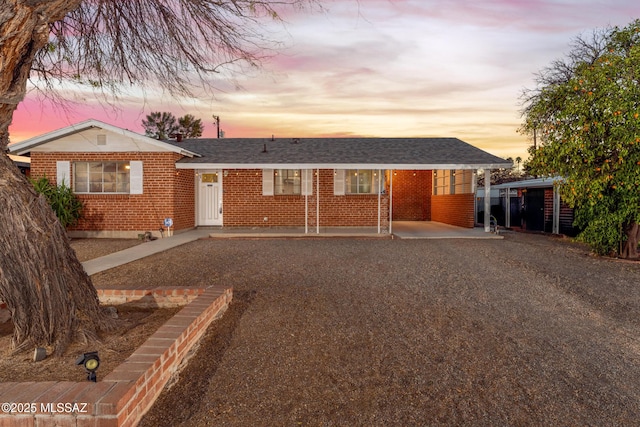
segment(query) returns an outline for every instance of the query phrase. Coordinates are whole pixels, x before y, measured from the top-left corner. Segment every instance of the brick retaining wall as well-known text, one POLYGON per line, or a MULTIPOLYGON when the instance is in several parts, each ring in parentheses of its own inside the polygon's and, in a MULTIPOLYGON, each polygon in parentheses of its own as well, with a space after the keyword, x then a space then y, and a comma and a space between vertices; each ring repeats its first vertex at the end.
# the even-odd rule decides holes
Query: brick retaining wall
POLYGON ((185 290, 160 289, 151 291, 131 290, 127 291, 99 290, 101 297, 137 300, 155 296, 155 304, 174 304, 176 298, 194 299, 161 327, 123 363, 97 383, 85 382, 56 382, 0 383, 0 403, 19 403, 33 405, 34 413, 16 414, 0 413, 0 426, 40 427, 45 426, 75 427, 94 426, 106 427, 135 426, 151 406, 194 344, 198 341, 212 321, 222 315, 232 300, 232 289, 217 286, 205 289, 185 290), (68 403, 70 411, 63 405, 68 403))

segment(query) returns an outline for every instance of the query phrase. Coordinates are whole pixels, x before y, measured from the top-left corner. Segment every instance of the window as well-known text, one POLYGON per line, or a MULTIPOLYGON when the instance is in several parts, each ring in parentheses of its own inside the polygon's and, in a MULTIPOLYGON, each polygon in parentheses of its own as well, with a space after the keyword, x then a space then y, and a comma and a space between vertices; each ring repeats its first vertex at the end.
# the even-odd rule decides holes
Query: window
POLYGON ((473 193, 473 170, 434 170, 433 187, 433 194, 436 195, 459 194, 464 194, 473 193))
POLYGON ((130 162, 124 161, 122 162, 78 162, 74 163, 74 191, 77 193, 130 193, 130 162))
POLYGON ((345 174, 345 192, 348 194, 377 194, 380 187, 384 193, 384 176, 382 176, 382 181, 380 181, 380 171, 376 170, 363 170, 359 169, 357 170, 347 170, 345 174))
POLYGON ((276 169, 274 172, 274 195, 301 195, 301 171, 298 169, 276 169))
POLYGON ((455 170, 454 175, 453 187, 454 194, 466 194, 473 193, 472 187, 473 183, 473 170, 455 170))

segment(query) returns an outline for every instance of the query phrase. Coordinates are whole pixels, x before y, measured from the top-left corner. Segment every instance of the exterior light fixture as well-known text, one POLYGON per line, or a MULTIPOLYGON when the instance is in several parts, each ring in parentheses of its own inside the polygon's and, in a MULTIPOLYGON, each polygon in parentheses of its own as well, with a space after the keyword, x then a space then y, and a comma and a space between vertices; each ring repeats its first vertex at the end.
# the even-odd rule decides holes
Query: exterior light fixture
POLYGON ((97 380, 96 374, 95 372, 98 368, 100 364, 100 360, 97 352, 87 352, 77 358, 75 362, 76 365, 83 365, 87 373, 87 380, 89 381, 96 382, 97 380))

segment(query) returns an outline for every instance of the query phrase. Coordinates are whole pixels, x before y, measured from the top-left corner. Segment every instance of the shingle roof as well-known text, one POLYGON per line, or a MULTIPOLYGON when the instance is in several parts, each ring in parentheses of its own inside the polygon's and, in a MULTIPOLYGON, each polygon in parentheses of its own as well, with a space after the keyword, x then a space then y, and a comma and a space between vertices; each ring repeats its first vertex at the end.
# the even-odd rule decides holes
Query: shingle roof
POLYGON ((322 167, 336 168, 359 166, 367 166, 371 168, 420 169, 443 168, 469 169, 474 168, 502 168, 511 166, 510 162, 479 149, 456 138, 305 138, 295 139, 233 138, 231 139, 195 139, 172 143, 187 150, 200 154, 203 157, 185 158, 180 160, 177 165, 182 168, 207 167, 274 167, 290 165, 304 166, 309 168, 322 167))

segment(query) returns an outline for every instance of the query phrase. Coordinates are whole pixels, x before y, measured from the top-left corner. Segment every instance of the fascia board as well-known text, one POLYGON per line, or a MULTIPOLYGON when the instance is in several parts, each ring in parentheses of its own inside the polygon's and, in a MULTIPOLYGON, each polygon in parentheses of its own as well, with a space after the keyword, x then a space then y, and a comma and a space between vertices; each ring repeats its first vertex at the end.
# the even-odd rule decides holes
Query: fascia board
POLYGON ((512 167, 511 163, 473 164, 369 164, 297 164, 289 164, 257 163, 253 164, 241 163, 209 163, 187 162, 179 162, 175 164, 177 169, 357 169, 412 170, 457 170, 468 169, 472 170, 481 169, 499 169, 512 167))
POLYGON ((37 136, 18 143, 8 145, 9 153, 21 155, 29 152, 36 147, 61 138, 93 128, 98 128, 154 146, 189 157, 201 157, 199 154, 186 150, 174 145, 165 143, 161 141, 124 129, 98 121, 98 120, 91 119, 83 122, 60 129, 37 136))

